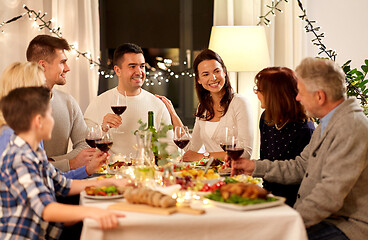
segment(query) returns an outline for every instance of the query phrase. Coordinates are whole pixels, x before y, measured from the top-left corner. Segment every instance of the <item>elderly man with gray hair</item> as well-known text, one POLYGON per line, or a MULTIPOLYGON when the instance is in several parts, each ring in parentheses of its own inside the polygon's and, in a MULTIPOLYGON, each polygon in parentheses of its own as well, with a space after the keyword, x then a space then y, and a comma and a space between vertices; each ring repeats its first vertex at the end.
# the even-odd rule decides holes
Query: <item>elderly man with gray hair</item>
POLYGON ((345 75, 341 68, 331 60, 312 58, 305 58, 296 69, 298 80, 298 93, 296 100, 302 103, 310 116, 320 118, 320 123, 314 132, 310 142, 296 159, 285 161, 273 161, 263 160, 257 161, 245 159, 234 161, 232 165, 234 171, 243 170, 247 174, 263 178, 268 181, 285 184, 292 184, 301 183, 294 208, 300 213, 306 226, 309 239, 365 239, 368 235, 368 189, 367 185, 368 179, 368 121, 356 99, 346 99, 345 75))

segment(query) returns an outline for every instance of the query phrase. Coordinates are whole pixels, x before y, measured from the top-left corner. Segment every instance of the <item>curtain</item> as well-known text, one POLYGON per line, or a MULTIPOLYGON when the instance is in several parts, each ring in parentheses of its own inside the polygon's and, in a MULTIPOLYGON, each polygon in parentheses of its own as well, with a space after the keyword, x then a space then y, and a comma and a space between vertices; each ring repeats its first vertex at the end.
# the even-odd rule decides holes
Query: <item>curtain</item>
MULTIPOLYGON (((78 49, 82 52, 89 52, 96 62, 100 52, 99 39, 99 23, 98 0, 80 0, 76 1, 56 0, 28 0, 24 1, 18 0, 8 0, 6 1, 0 1, 0 22, 6 21, 14 17, 26 12, 22 4, 26 4, 28 8, 36 11, 47 12, 45 20, 55 19, 54 26, 61 26, 62 35, 70 44, 74 43, 78 43, 78 49)), ((3 26, 0 30, 5 32, 0 35, 0 73, 11 63, 17 61, 26 61, 25 53, 29 42, 38 34, 52 34, 47 30, 38 30, 36 23, 40 22, 30 21, 26 15, 18 20, 3 26)), ((88 60, 81 56, 77 61, 76 56, 72 51, 66 53, 68 58, 68 63, 71 70, 67 75, 67 85, 55 87, 60 90, 71 94, 77 101, 84 112, 91 99, 97 95, 98 83, 98 68, 90 69, 90 65, 88 60)))
MULTIPOLYGON (((281 13, 277 11, 275 16, 269 15, 268 19, 271 19, 271 24, 266 29, 266 35, 267 35, 271 66, 284 66, 293 69, 298 65, 302 58, 306 56, 306 44, 307 40, 304 33, 303 23, 298 17, 301 13, 296 1, 288 1, 288 3, 282 2, 277 6, 284 11, 281 13)), ((251 26, 257 25, 259 21, 259 16, 266 14, 269 9, 266 5, 271 6, 272 0, 214 0, 214 26, 238 25, 251 26)), ((252 89, 254 85, 254 78, 257 72, 240 72, 236 75, 230 72, 230 78, 238 77, 238 83, 235 88, 239 94, 247 98, 251 105, 253 115, 249 117, 253 119, 254 136, 252 159, 259 159, 260 136, 259 129, 259 119, 263 110, 260 108, 260 104, 252 89)), ((233 87, 236 83, 232 82, 233 87)))

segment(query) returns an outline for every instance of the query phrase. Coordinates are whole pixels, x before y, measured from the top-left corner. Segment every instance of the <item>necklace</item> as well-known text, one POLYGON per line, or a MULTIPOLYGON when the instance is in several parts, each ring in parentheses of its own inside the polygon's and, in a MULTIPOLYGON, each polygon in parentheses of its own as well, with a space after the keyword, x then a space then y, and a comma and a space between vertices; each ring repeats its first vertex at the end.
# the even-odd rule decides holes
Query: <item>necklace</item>
POLYGON ((275 124, 275 128, 278 130, 280 130, 289 122, 287 121, 281 126, 279 128, 277 124, 275 124))
POLYGON ((272 120, 268 121, 266 120, 263 121, 268 125, 269 125, 274 121, 272 120))

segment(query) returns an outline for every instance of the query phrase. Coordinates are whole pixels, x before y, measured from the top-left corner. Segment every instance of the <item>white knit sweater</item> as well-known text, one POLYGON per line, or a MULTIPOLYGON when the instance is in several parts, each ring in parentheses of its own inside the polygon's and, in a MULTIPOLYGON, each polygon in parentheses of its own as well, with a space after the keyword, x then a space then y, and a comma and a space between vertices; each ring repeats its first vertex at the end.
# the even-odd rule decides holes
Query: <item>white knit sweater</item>
MULTIPOLYGON (((171 121, 169 113, 163 102, 147 91, 143 89, 138 96, 127 96, 127 110, 121 115, 122 119, 122 123, 116 131, 124 133, 113 133, 113 145, 110 151, 111 154, 121 153, 129 156, 129 153, 136 154, 136 149, 133 147, 136 143, 136 139, 133 132, 139 128, 138 120, 140 119, 144 122, 148 123, 148 111, 154 111, 154 126, 158 131, 160 128, 160 123, 171 124, 171 121)), ((116 101, 117 95, 120 94, 116 88, 113 88, 96 97, 90 104, 84 114, 84 118, 88 126, 96 124, 101 124, 105 115, 108 113, 113 113, 111 107, 116 101)), ((172 140, 173 138, 173 131, 169 131, 167 137, 169 140, 170 148, 176 148, 172 140)))
POLYGON ((207 121, 201 120, 197 117, 193 131, 192 142, 191 140, 190 150, 197 152, 203 144, 206 151, 211 152, 219 152, 223 151, 220 146, 216 141, 218 139, 224 137, 224 132, 220 131, 225 127, 237 127, 237 138, 245 143, 245 150, 242 156, 246 157, 250 157, 252 152, 253 138, 253 132, 251 119, 252 119, 249 105, 246 99, 235 93, 234 98, 233 98, 225 115, 221 117, 219 123, 212 136, 208 136, 205 126, 206 122, 207 121))

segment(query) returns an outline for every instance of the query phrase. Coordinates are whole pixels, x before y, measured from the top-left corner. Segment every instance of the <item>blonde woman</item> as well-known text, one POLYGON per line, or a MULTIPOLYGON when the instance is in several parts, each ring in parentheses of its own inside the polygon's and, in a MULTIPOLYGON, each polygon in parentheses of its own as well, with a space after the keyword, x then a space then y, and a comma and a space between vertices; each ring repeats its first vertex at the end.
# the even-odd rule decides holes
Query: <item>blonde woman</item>
MULTIPOLYGON (((41 86, 45 85, 46 80, 43 69, 41 66, 34 62, 24 62, 26 63, 15 62, 6 68, 0 78, 0 98, 4 97, 12 90, 20 87, 41 86)), ((100 167, 106 161, 107 155, 100 152, 94 149, 90 150, 94 152, 93 158, 86 166, 70 171, 66 172, 64 175, 69 178, 76 179, 82 179, 96 172, 100 167)), ((0 157, 8 145, 10 138, 14 132, 6 123, 3 116, 2 112, 0 110, 0 157)), ((42 141, 40 145, 43 149, 42 141)))
MULTIPOLYGON (((45 84, 45 78, 42 67, 36 63, 26 62, 25 63, 15 62, 6 68, 0 78, 0 98, 1 98, 8 94, 12 90, 16 88, 22 87, 37 86, 41 86, 45 84)), ((1 110, 0 113, 0 127, 1 125, 0 133, 2 133, 4 129, 8 128, 4 119, 1 110)), ((4 149, 0 144, 0 151, 1 153, 4 149)))

